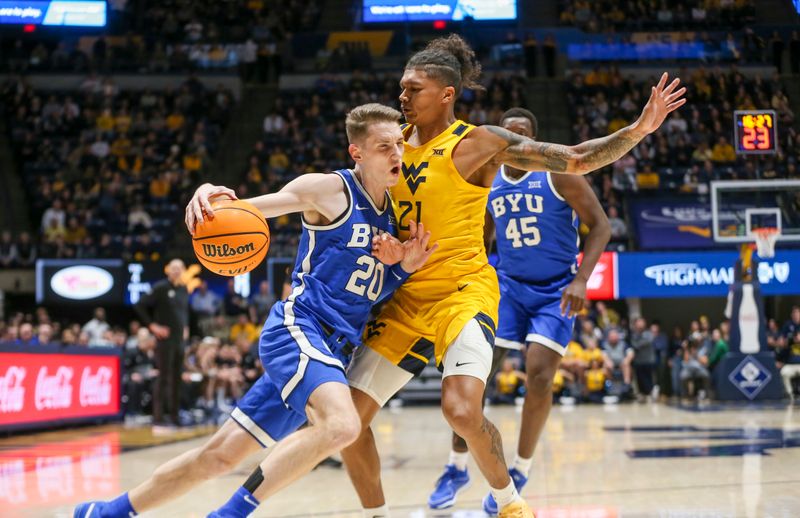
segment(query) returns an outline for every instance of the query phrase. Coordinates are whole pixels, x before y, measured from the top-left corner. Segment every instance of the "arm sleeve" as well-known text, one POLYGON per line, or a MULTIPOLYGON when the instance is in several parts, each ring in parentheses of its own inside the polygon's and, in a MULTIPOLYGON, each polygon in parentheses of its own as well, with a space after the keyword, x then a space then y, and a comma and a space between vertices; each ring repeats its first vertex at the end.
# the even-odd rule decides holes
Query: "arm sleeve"
POLYGON ((380 297, 375 304, 385 301, 411 274, 402 269, 399 262, 389 268, 384 277, 384 286, 380 297))
POLYGON ((139 300, 134 306, 134 310, 142 323, 147 328, 153 321, 151 314, 151 310, 155 303, 156 292, 161 288, 156 284, 150 292, 142 295, 139 300))

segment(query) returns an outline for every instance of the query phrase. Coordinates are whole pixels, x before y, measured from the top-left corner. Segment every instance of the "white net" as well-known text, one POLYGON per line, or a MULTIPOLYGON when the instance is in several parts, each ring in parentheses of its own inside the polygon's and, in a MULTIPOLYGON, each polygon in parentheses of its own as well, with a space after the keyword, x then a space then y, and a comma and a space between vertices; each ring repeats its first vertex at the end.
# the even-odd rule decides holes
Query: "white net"
POLYGON ((757 250, 758 256, 762 258, 772 258, 775 254, 775 244, 779 235, 779 232, 777 228, 767 228, 754 229, 753 233, 756 240, 757 250))

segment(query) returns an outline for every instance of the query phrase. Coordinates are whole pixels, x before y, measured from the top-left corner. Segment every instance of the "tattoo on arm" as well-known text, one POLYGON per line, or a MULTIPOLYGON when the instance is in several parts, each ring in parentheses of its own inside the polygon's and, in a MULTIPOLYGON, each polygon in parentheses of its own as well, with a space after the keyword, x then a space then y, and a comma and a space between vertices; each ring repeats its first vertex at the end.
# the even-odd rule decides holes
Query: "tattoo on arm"
POLYGON ((591 171, 598 169, 612 163, 621 158, 639 143, 645 137, 636 134, 630 127, 625 127, 608 136, 590 140, 573 147, 579 155, 578 164, 579 168, 584 170, 591 171))
POLYGON ((563 172, 567 171, 569 160, 573 158, 567 146, 555 144, 537 142, 527 137, 509 131, 497 126, 485 126, 490 132, 502 138, 508 143, 508 147, 502 152, 501 158, 503 162, 520 169, 527 170, 534 170, 538 168, 545 168, 550 171, 557 172, 563 172))
POLYGON ((575 146, 570 146, 536 141, 496 126, 485 126, 490 132, 506 140, 508 146, 499 156, 504 163, 523 170, 545 169, 552 172, 563 173, 563 172, 584 174, 603 167, 616 161, 637 145, 643 136, 637 134, 628 126, 608 136, 587 141, 575 146))
POLYGON ((502 443, 502 438, 496 427, 484 417, 482 424, 482 432, 486 433, 490 436, 491 444, 491 448, 490 452, 495 456, 497 460, 505 465, 505 460, 502 443))

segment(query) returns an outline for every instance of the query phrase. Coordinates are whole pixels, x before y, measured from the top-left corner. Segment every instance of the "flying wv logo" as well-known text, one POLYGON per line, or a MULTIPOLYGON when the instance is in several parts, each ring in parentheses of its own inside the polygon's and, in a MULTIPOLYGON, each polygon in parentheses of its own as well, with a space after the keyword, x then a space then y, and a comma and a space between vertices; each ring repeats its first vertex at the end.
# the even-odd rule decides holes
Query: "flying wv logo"
POLYGON ((404 162, 402 168, 403 174, 407 184, 412 194, 415 194, 420 185, 426 181, 426 177, 420 173, 428 167, 429 163, 427 161, 422 163, 418 166, 413 163, 407 166, 404 162))

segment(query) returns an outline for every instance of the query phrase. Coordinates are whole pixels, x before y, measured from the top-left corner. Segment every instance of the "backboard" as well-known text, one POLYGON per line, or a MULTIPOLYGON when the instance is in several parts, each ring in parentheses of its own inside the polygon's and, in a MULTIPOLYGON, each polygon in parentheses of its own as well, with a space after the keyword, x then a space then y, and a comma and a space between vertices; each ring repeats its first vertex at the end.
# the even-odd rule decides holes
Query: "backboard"
POLYGON ((722 243, 746 243, 756 241, 753 232, 759 228, 772 227, 779 229, 778 241, 791 242, 800 242, 800 180, 735 180, 731 181, 713 181, 711 185, 712 227, 714 241, 722 243))

